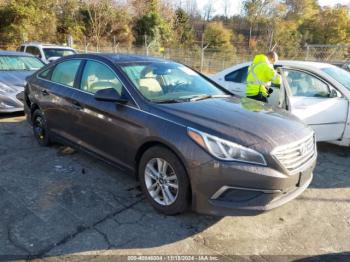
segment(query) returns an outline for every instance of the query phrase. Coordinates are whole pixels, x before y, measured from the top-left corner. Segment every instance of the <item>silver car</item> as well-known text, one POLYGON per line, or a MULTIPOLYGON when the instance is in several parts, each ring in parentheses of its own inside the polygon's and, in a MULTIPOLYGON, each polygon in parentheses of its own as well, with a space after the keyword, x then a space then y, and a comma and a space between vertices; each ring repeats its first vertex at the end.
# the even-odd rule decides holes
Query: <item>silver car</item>
POLYGON ((0 51, 0 113, 9 113, 14 112, 23 111, 23 106, 22 99, 25 83, 26 85, 26 78, 42 67, 44 64, 42 61, 32 55, 18 52, 0 51))

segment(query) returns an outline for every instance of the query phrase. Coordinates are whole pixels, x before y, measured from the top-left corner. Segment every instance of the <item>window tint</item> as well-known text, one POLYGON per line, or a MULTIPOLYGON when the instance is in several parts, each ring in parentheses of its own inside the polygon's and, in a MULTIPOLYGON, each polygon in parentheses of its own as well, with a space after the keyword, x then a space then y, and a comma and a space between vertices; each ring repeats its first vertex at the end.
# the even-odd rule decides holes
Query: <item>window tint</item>
POLYGON ((55 82, 73 87, 76 74, 78 70, 81 60, 70 60, 61 63, 57 65, 56 66, 53 71, 52 75, 51 80, 55 82))
POLYGON ((32 46, 28 46, 26 49, 26 52, 29 53, 33 54, 33 55, 41 58, 41 55, 40 50, 36 47, 32 46))
POLYGON ((328 85, 319 79, 307 73, 301 71, 293 70, 285 70, 286 79, 293 95, 293 96, 314 97, 329 97, 330 91, 328 85))
POLYGON ((92 61, 87 61, 86 65, 85 65, 83 74, 81 82, 81 89, 91 93, 95 93, 99 90, 113 88, 121 95, 122 89, 122 84, 118 79, 115 74, 110 68, 103 64, 98 62, 92 61))
POLYGON ((51 76, 52 70, 52 68, 48 69, 39 74, 39 77, 46 79, 47 79, 49 80, 51 76))
POLYGON ((234 71, 229 74, 225 76, 225 80, 228 81, 238 83, 246 83, 246 80, 248 71, 248 67, 245 67, 238 70, 234 71))

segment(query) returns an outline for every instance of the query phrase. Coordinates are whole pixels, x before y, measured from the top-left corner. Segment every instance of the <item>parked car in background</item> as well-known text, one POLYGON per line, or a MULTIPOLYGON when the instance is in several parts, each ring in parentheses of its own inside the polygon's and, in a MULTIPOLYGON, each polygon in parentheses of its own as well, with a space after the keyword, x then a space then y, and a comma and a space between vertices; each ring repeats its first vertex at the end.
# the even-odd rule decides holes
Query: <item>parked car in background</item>
MULTIPOLYGON (((269 104, 283 108, 289 111, 307 124, 315 130, 318 141, 328 141, 343 146, 350 146, 350 111, 349 107, 350 95, 350 73, 336 66, 325 63, 298 61, 279 61, 275 66, 281 68, 283 83, 281 88, 273 87, 274 92, 269 99, 269 104)), ((245 97, 246 80, 248 68, 251 63, 244 63, 229 68, 211 77, 215 81, 233 93, 245 97)))
POLYGON ((26 43, 21 45, 17 50, 17 51, 29 53, 39 58, 45 63, 49 63, 55 60, 64 56, 72 55, 78 53, 73 48, 65 46, 54 45, 50 44, 45 44, 33 42, 34 43, 26 43))
POLYGON ((235 97, 223 88, 202 75, 181 64, 165 60, 140 56, 103 54, 82 54, 59 59, 43 68, 29 79, 25 92, 25 111, 28 119, 33 126, 34 135, 40 145, 47 146, 53 141, 60 141, 82 149, 118 166, 122 170, 137 174, 144 194, 155 209, 166 214, 175 214, 183 212, 190 207, 197 212, 222 215, 240 211, 260 212, 280 206, 300 195, 311 183, 317 155, 314 132, 299 120, 283 110, 274 110, 268 106, 249 99, 235 97))
POLYGON ((22 103, 24 87, 26 83, 26 78, 42 67, 45 64, 37 58, 31 55, 18 52, 0 51, 0 113, 9 112, 23 111, 23 103, 22 103))

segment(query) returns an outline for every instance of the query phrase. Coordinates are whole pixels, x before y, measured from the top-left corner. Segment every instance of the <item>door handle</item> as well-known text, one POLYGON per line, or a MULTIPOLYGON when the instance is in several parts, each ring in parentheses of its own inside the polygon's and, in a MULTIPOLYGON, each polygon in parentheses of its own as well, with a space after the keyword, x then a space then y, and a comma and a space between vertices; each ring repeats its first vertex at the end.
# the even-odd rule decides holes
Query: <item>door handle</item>
POLYGON ((73 101, 72 104, 74 109, 79 110, 83 109, 82 108, 82 105, 78 102, 77 101, 73 101))
POLYGON ((44 90, 41 90, 42 95, 44 96, 48 96, 50 94, 47 90, 43 89, 44 90))

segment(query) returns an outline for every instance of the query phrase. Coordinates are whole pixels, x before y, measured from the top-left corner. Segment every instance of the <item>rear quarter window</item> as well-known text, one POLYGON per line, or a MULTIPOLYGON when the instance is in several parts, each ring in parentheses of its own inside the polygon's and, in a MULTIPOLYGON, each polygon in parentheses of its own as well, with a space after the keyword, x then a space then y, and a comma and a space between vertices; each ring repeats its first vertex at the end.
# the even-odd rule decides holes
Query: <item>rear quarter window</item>
POLYGON ((38 74, 40 75, 37 75, 41 78, 49 80, 51 79, 51 75, 52 75, 53 68, 50 68, 46 70, 38 74))

